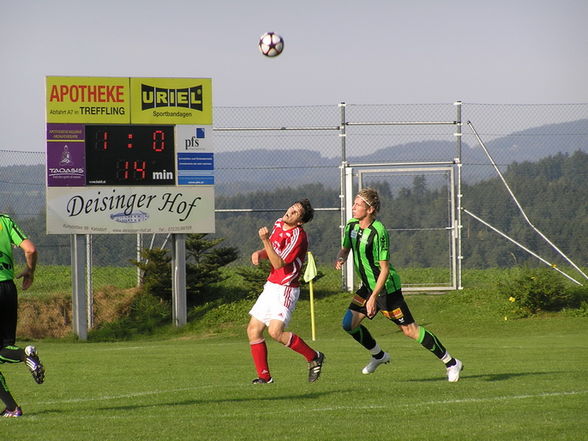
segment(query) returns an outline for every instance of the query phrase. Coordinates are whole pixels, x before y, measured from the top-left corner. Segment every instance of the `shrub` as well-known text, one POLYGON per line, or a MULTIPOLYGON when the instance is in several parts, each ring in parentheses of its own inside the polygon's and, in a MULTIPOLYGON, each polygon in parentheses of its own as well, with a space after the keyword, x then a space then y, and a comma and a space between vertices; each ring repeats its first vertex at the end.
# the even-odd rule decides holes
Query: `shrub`
POLYGON ((111 341, 127 339, 137 335, 148 335, 152 333, 159 327, 170 322, 171 316, 171 312, 168 304, 161 299, 156 297, 145 291, 139 291, 133 298, 131 303, 126 311, 127 315, 122 317, 115 321, 102 323, 99 327, 89 332, 89 338, 94 341, 111 341))
POLYGON ((240 267, 236 270, 236 274, 243 278, 242 286, 247 293, 247 298, 253 299, 257 297, 261 292, 270 271, 270 265, 268 260, 261 260, 257 266, 250 266, 240 267))
POLYGON ((513 279, 498 283, 500 290, 510 304, 512 312, 519 316, 526 317, 544 311, 557 311, 567 308, 575 308, 579 307, 582 297, 581 292, 566 285, 564 279, 554 271, 549 269, 542 268, 540 269, 522 269, 519 275, 513 279))
MULTIPOLYGON (((188 303, 192 305, 203 303, 209 299, 205 296, 207 289, 225 280, 221 273, 220 268, 238 259, 238 249, 233 247, 216 247, 225 239, 218 239, 210 240, 206 239, 207 234, 189 234, 186 239, 186 287, 188 303)), ((171 257, 166 249, 143 249, 140 256, 144 259, 140 262, 134 261, 132 262, 143 271, 143 286, 145 291, 170 303, 172 297, 171 282, 171 257)))

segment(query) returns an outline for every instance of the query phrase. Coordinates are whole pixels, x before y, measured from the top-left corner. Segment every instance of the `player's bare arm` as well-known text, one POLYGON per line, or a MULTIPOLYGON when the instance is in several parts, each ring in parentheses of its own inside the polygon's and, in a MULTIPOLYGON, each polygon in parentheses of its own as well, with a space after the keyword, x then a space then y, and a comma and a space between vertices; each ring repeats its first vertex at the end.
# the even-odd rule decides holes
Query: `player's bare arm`
POLYGON ((266 254, 265 249, 261 249, 253 252, 251 256, 251 260, 252 264, 257 265, 255 266, 259 265, 260 261, 266 259, 268 259, 267 252, 266 254))
POLYGON ((377 280, 376 285, 371 295, 367 301, 366 306, 367 313, 368 317, 372 317, 376 314, 377 308, 377 297, 384 287, 389 273, 389 261, 381 261, 379 262, 381 270, 377 280))
POLYGON ((336 270, 340 270, 343 266, 343 265, 346 261, 350 252, 350 248, 341 248, 337 256, 337 258, 335 264, 335 268, 336 270))
POLYGON ((26 239, 21 242, 20 246, 24 253, 25 257, 26 265, 23 271, 16 277, 17 279, 22 278, 23 280, 22 289, 26 290, 33 284, 38 254, 35 245, 30 239, 26 239))
POLYGON ((276 269, 282 268, 285 264, 281 257, 277 254, 272 245, 269 239, 270 233, 267 227, 261 227, 258 232, 260 238, 264 246, 264 250, 273 268, 276 269))

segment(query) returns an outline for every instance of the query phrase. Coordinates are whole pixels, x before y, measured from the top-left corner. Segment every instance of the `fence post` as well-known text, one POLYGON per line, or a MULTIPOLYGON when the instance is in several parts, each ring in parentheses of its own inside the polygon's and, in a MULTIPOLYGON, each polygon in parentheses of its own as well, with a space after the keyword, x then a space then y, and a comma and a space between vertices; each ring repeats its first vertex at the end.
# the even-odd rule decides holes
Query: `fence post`
POLYGON ((92 253, 93 255, 92 246, 92 242, 93 236, 90 234, 85 235, 86 241, 86 287, 87 309, 87 325, 90 330, 94 327, 94 308, 93 285, 92 272, 93 262, 92 253))
MULTIPOLYGON (((346 190, 346 172, 347 168, 346 149, 346 103, 341 101, 339 105, 340 109, 340 128, 339 132, 341 147, 340 185, 340 244, 342 240, 347 219, 346 218, 346 201, 348 196, 346 190)), ((348 271, 346 266, 343 266, 341 278, 342 289, 351 291, 352 287, 348 286, 347 280, 348 278, 347 273, 348 271)))
POLYGON ((462 192, 461 188, 462 176, 462 102, 457 100, 454 104, 456 107, 456 133, 455 131, 457 155, 455 162, 457 165, 457 195, 456 193, 457 199, 456 216, 457 222, 455 234, 456 234, 457 250, 456 263, 456 269, 455 274, 456 280, 454 284, 459 290, 463 289, 462 282, 462 260, 463 262, 462 250, 462 192))

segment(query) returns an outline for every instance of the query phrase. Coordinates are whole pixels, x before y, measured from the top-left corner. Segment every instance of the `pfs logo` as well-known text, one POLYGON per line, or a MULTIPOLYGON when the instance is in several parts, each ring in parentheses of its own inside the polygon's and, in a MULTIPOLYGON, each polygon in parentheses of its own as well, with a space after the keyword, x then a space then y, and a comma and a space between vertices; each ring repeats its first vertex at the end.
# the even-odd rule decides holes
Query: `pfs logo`
POLYGON ((168 89, 160 88, 144 84, 141 84, 141 96, 142 110, 164 107, 180 107, 203 111, 203 101, 202 86, 200 85, 187 88, 173 89, 168 89))
POLYGON ((185 149, 188 150, 197 149, 200 145, 201 140, 205 138, 205 129, 203 128, 196 128, 195 131, 195 135, 190 138, 184 140, 185 142, 185 149))

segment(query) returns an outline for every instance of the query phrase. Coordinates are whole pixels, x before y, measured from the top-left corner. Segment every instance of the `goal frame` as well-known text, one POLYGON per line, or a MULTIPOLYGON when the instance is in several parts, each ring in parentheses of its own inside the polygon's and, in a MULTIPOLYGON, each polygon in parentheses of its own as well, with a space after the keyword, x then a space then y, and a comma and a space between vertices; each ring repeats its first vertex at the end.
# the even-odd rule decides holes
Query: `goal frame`
MULTIPOLYGON (((434 163, 399 163, 377 164, 351 164, 345 167, 345 191, 347 195, 354 195, 354 189, 361 189, 365 187, 365 178, 371 175, 380 174, 400 174, 407 175, 446 174, 447 178, 448 201, 449 205, 447 216, 447 225, 441 228, 446 230, 449 238, 448 254, 448 263, 449 279, 447 283, 403 284, 403 292, 452 291, 462 289, 461 278, 461 263, 460 252, 461 248, 460 219, 457 215, 458 205, 457 201, 459 192, 455 175, 456 162, 436 162, 434 163)), ((346 264, 344 286, 350 292, 354 286, 354 270, 353 263, 350 258, 346 264)), ((346 198, 345 211, 345 217, 348 219, 352 218, 353 197, 346 198)), ((423 231, 427 229, 416 227, 415 231, 423 231)), ((395 229, 388 229, 389 232, 395 229)))

